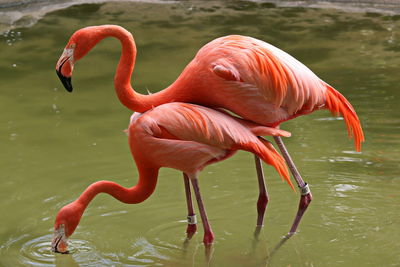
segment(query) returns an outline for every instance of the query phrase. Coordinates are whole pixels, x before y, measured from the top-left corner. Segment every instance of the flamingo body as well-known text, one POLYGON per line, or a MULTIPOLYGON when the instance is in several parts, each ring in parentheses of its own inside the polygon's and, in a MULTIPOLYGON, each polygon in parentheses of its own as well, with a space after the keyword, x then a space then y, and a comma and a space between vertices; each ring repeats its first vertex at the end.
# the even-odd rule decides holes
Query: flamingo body
POLYGON ((67 239, 75 230, 85 209, 93 198, 100 193, 107 193, 122 202, 130 204, 140 203, 146 199, 154 192, 157 181, 158 171, 161 167, 168 167, 182 171, 191 177, 196 177, 199 171, 209 164, 223 160, 232 155, 238 150, 244 150, 254 153, 267 163, 275 167, 279 174, 293 188, 284 160, 270 143, 258 138, 257 135, 290 136, 289 132, 260 125, 232 116, 227 113, 196 105, 184 103, 169 103, 154 108, 143 114, 136 113, 132 115, 128 131, 130 148, 139 172, 139 180, 137 185, 131 188, 125 188, 115 183, 108 181, 99 181, 89 186, 77 200, 63 207, 57 215, 55 225, 55 233, 52 244, 53 250, 57 252, 67 252, 67 239))

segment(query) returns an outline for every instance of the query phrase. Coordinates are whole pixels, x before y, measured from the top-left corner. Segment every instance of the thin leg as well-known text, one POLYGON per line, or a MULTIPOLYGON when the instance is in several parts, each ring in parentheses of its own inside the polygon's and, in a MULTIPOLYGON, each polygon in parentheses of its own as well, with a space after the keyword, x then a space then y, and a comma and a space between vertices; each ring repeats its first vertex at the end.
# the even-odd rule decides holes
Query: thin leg
POLYGON ((194 234, 196 233, 197 227, 197 221, 196 216, 194 212, 191 194, 189 177, 184 173, 183 174, 185 188, 186 198, 188 213, 187 219, 188 221, 187 231, 186 229, 187 237, 189 239, 191 239, 194 234))
POLYGON ((312 195, 307 183, 304 182, 301 176, 293 162, 280 136, 275 136, 274 139, 278 146, 283 156, 286 161, 291 172, 296 182, 299 187, 301 192, 301 196, 298 211, 296 215, 295 219, 288 235, 290 236, 295 233, 298 226, 303 215, 312 199, 312 195))
POLYGON ((262 167, 261 160, 258 156, 255 155, 255 161, 257 173, 259 189, 259 197, 257 203, 257 209, 258 213, 257 222, 256 226, 262 226, 263 224, 266 207, 269 199, 267 190, 265 185, 263 169, 262 167))
POLYGON ((189 178, 192 184, 197 201, 204 229, 204 236, 203 241, 205 245, 209 245, 213 243, 214 237, 211 227, 208 221, 207 215, 205 209, 201 196, 197 177, 193 176, 189 178))

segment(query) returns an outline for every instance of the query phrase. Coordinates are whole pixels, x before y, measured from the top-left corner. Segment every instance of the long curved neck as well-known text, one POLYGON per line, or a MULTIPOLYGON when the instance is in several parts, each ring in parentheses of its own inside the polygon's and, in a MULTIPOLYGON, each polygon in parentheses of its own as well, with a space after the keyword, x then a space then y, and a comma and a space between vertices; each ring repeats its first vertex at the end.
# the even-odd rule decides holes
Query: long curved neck
POLYGON ((139 179, 138 183, 134 186, 130 188, 126 188, 116 183, 109 181, 99 181, 92 184, 85 190, 74 203, 85 209, 87 206, 96 195, 100 193, 104 193, 108 194, 112 196, 116 199, 124 203, 130 204, 134 204, 142 202, 148 198, 154 191, 156 186, 158 174, 158 169, 147 169, 139 169, 139 179))
POLYGON ((104 25, 100 27, 98 39, 100 40, 109 36, 114 37, 120 40, 122 47, 122 51, 120 59, 114 79, 114 83, 117 95, 121 102, 123 104, 128 108, 134 111, 140 112, 144 112, 156 106, 166 103, 176 101, 174 94, 174 86, 171 86, 157 93, 150 95, 143 95, 135 92, 131 86, 131 78, 134 68, 136 56, 136 48, 134 40, 131 34, 122 27, 114 25, 104 25))

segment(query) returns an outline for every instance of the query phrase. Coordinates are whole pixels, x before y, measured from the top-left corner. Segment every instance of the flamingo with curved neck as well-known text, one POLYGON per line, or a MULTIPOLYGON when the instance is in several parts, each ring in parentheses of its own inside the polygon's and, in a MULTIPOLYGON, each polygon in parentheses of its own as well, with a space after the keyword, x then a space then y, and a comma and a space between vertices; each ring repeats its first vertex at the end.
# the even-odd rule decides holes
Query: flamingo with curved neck
POLYGON ((249 37, 237 35, 232 35, 215 39, 201 48, 194 58, 182 72, 175 82, 162 91, 149 95, 143 95, 136 92, 132 89, 131 82, 136 56, 136 47, 132 35, 122 27, 115 25, 103 25, 83 28, 77 31, 72 35, 56 65, 56 70, 59 77, 68 91, 72 92, 71 78, 74 64, 89 52, 98 42, 107 37, 114 37, 121 41, 122 51, 114 79, 115 90, 122 104, 134 111, 143 112, 164 103, 177 102, 187 102, 213 107, 224 108, 233 112, 248 120, 267 126, 274 127, 285 121, 307 114, 320 109, 328 109, 335 115, 342 115, 348 129, 349 136, 354 138, 356 150, 360 150, 364 137, 358 117, 354 109, 344 96, 320 79, 308 68, 290 55, 268 43, 249 37))

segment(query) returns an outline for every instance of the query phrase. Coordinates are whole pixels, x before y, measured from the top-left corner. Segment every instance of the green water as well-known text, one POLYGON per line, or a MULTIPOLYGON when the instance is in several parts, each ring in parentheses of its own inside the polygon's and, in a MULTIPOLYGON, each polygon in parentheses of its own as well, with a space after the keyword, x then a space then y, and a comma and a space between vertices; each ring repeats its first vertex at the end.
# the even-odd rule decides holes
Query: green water
POLYGON ((0 36, 0 215, 0 266, 204 266, 208 264, 212 266, 400 266, 400 194, 400 118, 399 113, 400 17, 361 13, 355 14, 323 9, 277 8, 270 4, 256 4, 249 2, 210 2, 206 4, 183 2, 174 4, 122 3, 81 5, 50 13, 30 28, 17 28, 0 36), (58 209, 75 199, 92 182, 106 178, 129 187, 137 182, 137 171, 128 149, 127 138, 123 131, 127 126, 131 112, 119 103, 113 89, 113 77, 120 51, 119 41, 105 39, 92 52, 76 65, 73 78, 75 90, 71 95, 63 89, 55 73, 54 66, 71 34, 82 26, 113 23, 124 26, 134 34, 138 49, 138 56, 133 81, 134 87, 141 92, 161 90, 173 81, 202 45, 219 36, 235 33, 252 36, 269 42, 292 54, 347 97, 355 107, 363 124, 366 140, 362 153, 355 152, 341 119, 331 118, 328 112, 322 111, 284 123, 281 127, 293 133, 286 143, 296 164, 311 187, 314 198, 299 227, 299 233, 277 249, 280 239, 289 229, 298 206, 298 195, 282 182, 271 167, 264 166, 270 198, 264 227, 257 242, 253 237, 256 219, 257 183, 252 154, 241 152, 224 162, 207 167, 201 174, 200 183, 209 218, 216 237, 212 250, 207 257, 202 242, 203 229, 185 244, 186 208, 182 175, 176 170, 162 169, 155 194, 141 204, 133 205, 122 204, 106 195, 100 195, 91 203, 71 241, 72 254, 56 255, 50 252, 52 225, 58 209))

